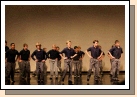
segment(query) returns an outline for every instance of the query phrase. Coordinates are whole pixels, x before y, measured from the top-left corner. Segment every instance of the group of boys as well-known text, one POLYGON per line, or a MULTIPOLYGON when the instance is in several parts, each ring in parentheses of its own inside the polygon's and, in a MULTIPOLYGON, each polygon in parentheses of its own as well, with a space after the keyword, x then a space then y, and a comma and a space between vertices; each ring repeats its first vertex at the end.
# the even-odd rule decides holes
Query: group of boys
MULTIPOLYGON (((69 68, 69 81, 72 81, 72 68, 74 65, 74 77, 81 77, 82 73, 82 66, 83 62, 82 61, 85 54, 82 50, 81 52, 81 47, 79 46, 74 46, 74 50, 71 46, 71 41, 67 41, 66 43, 67 47, 65 47, 60 53, 59 50, 60 48, 54 44, 52 45, 52 49, 47 52, 45 48, 43 49, 41 49, 41 45, 40 43, 36 43, 36 50, 31 54, 30 55, 30 50, 28 50, 28 46, 25 42, 25 44, 23 44, 23 48, 19 53, 15 48, 15 43, 11 43, 11 49, 9 49, 7 45, 7 41, 5 41, 5 57, 6 61, 5 70, 5 81, 9 81, 11 76, 12 83, 13 82, 15 82, 14 77, 15 68, 16 64, 16 61, 18 61, 20 72, 20 78, 25 79, 23 78, 27 78, 27 81, 29 85, 30 83, 30 59, 32 58, 36 63, 36 67, 37 79, 38 83, 43 82, 44 82, 44 75, 47 67, 45 62, 46 62, 47 59, 49 59, 50 67, 50 79, 53 79, 54 73, 54 69, 55 71, 55 78, 58 79, 58 68, 60 71, 61 77, 61 81, 64 82, 65 77, 68 70, 69 68), (61 59, 64 59, 64 69, 62 72, 61 63, 61 59)), ((99 71, 102 75, 103 72, 102 61, 105 55, 105 53, 101 50, 101 46, 97 44, 100 42, 98 40, 94 40, 93 42, 93 46, 89 47, 86 51, 87 55, 90 57, 90 64, 89 69, 87 75, 87 81, 89 81, 91 74, 92 70, 94 73, 94 80, 98 80, 99 78, 99 71), (91 54, 87 53, 90 52, 91 52, 91 54)), ((115 43, 115 45, 108 51, 108 55, 110 59, 111 65, 111 71, 112 79, 115 80, 118 78, 120 63, 121 54, 123 53, 122 49, 118 40, 116 40, 115 43)))

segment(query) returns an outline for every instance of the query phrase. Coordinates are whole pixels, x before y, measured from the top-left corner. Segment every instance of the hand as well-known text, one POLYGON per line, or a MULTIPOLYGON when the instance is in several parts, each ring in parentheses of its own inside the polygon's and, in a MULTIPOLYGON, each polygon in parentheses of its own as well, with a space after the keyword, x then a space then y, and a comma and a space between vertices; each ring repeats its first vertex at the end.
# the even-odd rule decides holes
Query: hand
POLYGON ((67 57, 64 57, 64 59, 67 59, 67 57))
POLYGON ((91 59, 94 57, 90 56, 91 59))
POLYGON ((99 60, 100 58, 101 57, 96 58, 99 60))
POLYGON ((81 60, 82 60, 82 58, 78 59, 81 60))
POLYGON ((42 60, 42 62, 45 62, 45 60, 42 60))
POLYGON ((115 59, 115 57, 110 58, 113 59, 115 59))
POLYGON ((36 62, 38 62, 37 58, 35 61, 36 62))
POLYGON ((73 56, 70 57, 73 58, 73 56))
POLYGON ((19 60, 19 62, 22 62, 22 60, 19 60))

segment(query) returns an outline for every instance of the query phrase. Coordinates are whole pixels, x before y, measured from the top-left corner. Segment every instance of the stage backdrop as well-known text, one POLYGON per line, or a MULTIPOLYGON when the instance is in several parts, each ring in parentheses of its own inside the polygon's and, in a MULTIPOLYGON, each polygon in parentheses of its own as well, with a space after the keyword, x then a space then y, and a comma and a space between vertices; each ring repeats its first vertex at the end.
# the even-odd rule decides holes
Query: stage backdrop
MULTIPOLYGON (((118 39, 121 43, 121 47, 122 47, 125 54, 125 6, 48 6, 44 5, 46 6, 5 6, 5 28, 6 32, 5 33, 5 38, 8 42, 8 46, 10 46, 10 43, 13 42, 16 44, 16 48, 19 52, 23 47, 23 43, 27 43, 29 45, 29 49, 31 53, 37 48, 35 46, 36 42, 40 42, 42 44, 42 48, 46 47, 48 51, 52 48, 52 44, 55 44, 59 46, 61 50, 66 47, 66 43, 67 39, 72 41, 72 48, 76 45, 80 45, 82 47, 82 51, 84 51, 92 45, 93 40, 98 39, 103 51, 104 51, 106 55, 103 61, 104 68, 105 72, 110 70, 110 61, 108 57, 107 56, 107 52, 111 47, 113 43, 114 45, 114 41, 118 39)), ((83 71, 87 71, 89 67, 89 58, 86 54, 83 60, 83 71)), ((121 60, 121 63, 120 70, 124 71, 125 69, 125 57, 123 53, 123 56, 121 60)), ((31 71, 35 71, 35 62, 31 59, 30 64, 31 62, 31 71)), ((49 60, 47 60, 46 63, 48 67, 48 72, 50 69, 49 60)), ((64 62, 62 59, 62 69, 64 66, 64 62)), ((15 67, 18 68, 18 65, 15 67)))

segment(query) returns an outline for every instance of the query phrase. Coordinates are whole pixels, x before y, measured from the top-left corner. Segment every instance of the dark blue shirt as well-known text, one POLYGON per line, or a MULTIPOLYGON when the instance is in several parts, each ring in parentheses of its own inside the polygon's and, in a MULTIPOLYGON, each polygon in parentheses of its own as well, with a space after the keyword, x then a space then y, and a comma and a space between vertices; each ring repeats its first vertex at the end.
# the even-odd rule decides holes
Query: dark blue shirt
POLYGON ((76 61, 80 59, 81 57, 81 56, 80 52, 76 52, 73 54, 78 54, 72 59, 75 60, 76 60, 76 61))
POLYGON ((19 55, 21 56, 21 60, 28 61, 30 55, 30 51, 28 50, 24 50, 24 49, 20 51, 19 55))
POLYGON ((80 55, 81 58, 84 54, 85 55, 86 54, 82 51, 79 51, 80 55))
POLYGON ((93 45, 92 47, 90 47, 86 50, 91 52, 91 56, 96 59, 100 56, 102 51, 101 50, 100 48, 96 47, 96 49, 93 45))
POLYGON ((59 52, 55 50, 51 49, 53 50, 50 50, 47 52, 48 58, 53 59, 55 59, 59 57, 59 52))
POLYGON ((114 57, 117 59, 118 59, 122 56, 121 55, 123 52, 122 48, 120 46, 119 48, 115 46, 116 47, 111 48, 109 51, 112 55, 114 57))
POLYGON ((65 56, 66 57, 69 59, 71 59, 71 56, 73 56, 75 52, 73 48, 70 48, 70 49, 68 47, 64 48, 60 53, 61 54, 63 54, 64 52, 65 56))
POLYGON ((15 50, 9 49, 6 53, 7 62, 11 62, 15 63, 15 59, 16 55, 19 55, 18 51, 14 49, 15 50))
POLYGON ((40 51, 36 50, 32 53, 31 58, 35 61, 37 58, 38 62, 40 62, 43 60, 46 60, 47 58, 47 54, 44 50, 40 49, 40 51), (36 59, 34 57, 35 55, 36 59))
POLYGON ((9 47, 7 46, 5 46, 5 54, 9 49, 9 47))
MULTIPOLYGON (((60 61, 61 60, 61 56, 59 55, 58 56, 58 60, 60 61)), ((59 53, 60 55, 60 52, 58 52, 59 53)))

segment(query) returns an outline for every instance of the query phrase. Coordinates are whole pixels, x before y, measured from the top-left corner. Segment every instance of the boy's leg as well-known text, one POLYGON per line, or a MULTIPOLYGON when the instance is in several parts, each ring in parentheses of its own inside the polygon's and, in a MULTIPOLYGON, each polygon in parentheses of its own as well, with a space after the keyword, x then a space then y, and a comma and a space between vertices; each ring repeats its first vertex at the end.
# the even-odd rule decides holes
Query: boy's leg
POLYGON ((49 60, 50 66, 50 79, 52 79, 54 73, 53 69, 55 68, 53 67, 54 65, 52 61, 53 60, 49 60))
POLYGON ((64 60, 64 68, 62 78, 61 80, 64 81, 67 71, 69 67, 68 62, 68 60, 64 60))
POLYGON ((117 62, 116 59, 113 59, 112 62, 112 80, 115 80, 116 74, 116 66, 117 62))
POLYGON ((80 61, 77 62, 78 70, 77 68, 78 73, 78 77, 80 77, 80 67, 81 69, 80 61))
POLYGON ((74 61, 72 61, 72 63, 74 66, 74 77, 76 77, 76 62, 74 61))
POLYGON ((15 70, 16 63, 12 63, 11 66, 11 78, 12 82, 15 82, 14 78, 15 70))
POLYGON ((55 71, 55 75, 57 79, 58 77, 58 65, 57 67, 58 61, 56 59, 54 65, 55 71))
POLYGON ((36 62, 36 70, 37 78, 38 84, 40 81, 40 65, 39 67, 40 63, 41 62, 36 62))
POLYGON ((96 63, 95 61, 95 71, 94 76, 94 80, 98 80, 99 76, 99 65, 100 65, 98 60, 96 59, 95 58, 96 63))
POLYGON ((69 81, 72 81, 72 60, 69 60, 69 64, 68 62, 69 68, 69 81))
POLYGON ((10 84, 10 79, 11 67, 12 64, 8 62, 6 63, 5 74, 5 82, 6 80, 5 84, 7 85, 10 84))
POLYGON ((30 62, 28 60, 26 63, 26 71, 27 83, 30 84, 30 62))
POLYGON ((43 82, 44 80, 44 62, 40 62, 40 81, 43 82))
POLYGON ((58 67, 60 71, 60 75, 62 76, 62 70, 61 65, 61 61, 59 60, 57 64, 58 67))
POLYGON ((79 69, 80 77, 82 74, 82 66, 83 64, 81 59, 79 63, 80 67, 79 65, 80 68, 79 69))
POLYGON ((92 71, 94 63, 95 63, 93 58, 91 59, 90 60, 89 69, 87 75, 87 80, 88 82, 91 76, 92 71))

